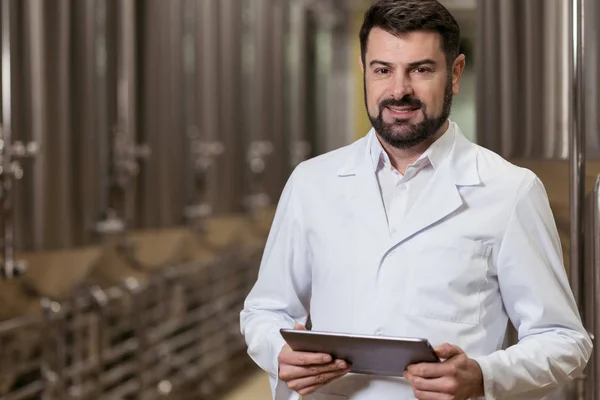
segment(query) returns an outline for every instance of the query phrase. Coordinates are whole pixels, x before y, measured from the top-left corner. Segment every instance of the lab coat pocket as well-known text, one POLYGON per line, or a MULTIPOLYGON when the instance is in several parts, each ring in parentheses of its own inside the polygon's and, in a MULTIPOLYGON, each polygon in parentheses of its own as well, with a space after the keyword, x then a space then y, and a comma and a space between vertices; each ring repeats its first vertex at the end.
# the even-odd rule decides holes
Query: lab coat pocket
POLYGON ((479 241, 460 237, 450 238, 428 238, 426 244, 422 246, 412 246, 407 252, 408 284, 406 294, 406 314, 414 316, 443 320, 474 325, 479 324, 480 312, 480 292, 487 276, 488 262, 491 247, 479 241))

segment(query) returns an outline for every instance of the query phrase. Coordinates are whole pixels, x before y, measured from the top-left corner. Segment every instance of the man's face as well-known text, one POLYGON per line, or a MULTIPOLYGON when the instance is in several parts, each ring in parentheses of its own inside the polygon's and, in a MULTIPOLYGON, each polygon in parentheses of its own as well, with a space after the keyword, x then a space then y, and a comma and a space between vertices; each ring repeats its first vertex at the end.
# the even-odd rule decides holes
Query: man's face
POLYGON ((464 65, 464 56, 460 56, 454 63, 452 70, 448 70, 441 36, 435 32, 417 31, 404 34, 397 37, 379 28, 373 28, 369 36, 364 68, 365 98, 368 113, 373 126, 382 139, 395 148, 409 148, 422 143, 436 134, 449 117, 453 95, 458 93, 459 81, 464 65))

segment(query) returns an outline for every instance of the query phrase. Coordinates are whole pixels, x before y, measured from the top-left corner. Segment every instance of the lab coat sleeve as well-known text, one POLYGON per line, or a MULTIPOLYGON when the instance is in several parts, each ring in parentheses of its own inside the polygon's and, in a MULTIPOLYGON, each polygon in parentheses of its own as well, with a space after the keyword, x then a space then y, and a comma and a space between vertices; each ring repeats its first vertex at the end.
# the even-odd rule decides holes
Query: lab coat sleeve
POLYGON ((509 220, 497 257, 497 276, 502 297, 508 315, 518 332, 519 342, 505 350, 498 351, 486 356, 475 358, 484 373, 485 399, 524 398, 540 398, 562 385, 567 384, 581 375, 591 355, 592 343, 582 324, 563 264, 560 241, 544 187, 537 177, 533 176, 522 192, 509 220))
POLYGON ((279 328, 293 328, 295 323, 305 324, 307 320, 309 302, 311 290, 311 275, 309 261, 309 252, 305 238, 304 220, 299 202, 299 192, 296 169, 288 181, 281 195, 263 255, 257 281, 245 301, 244 307, 240 315, 241 331, 245 338, 248 348, 248 353, 258 366, 269 374, 273 399, 296 399, 300 396, 290 391, 285 383, 278 380, 278 356, 285 342, 279 332, 279 328))

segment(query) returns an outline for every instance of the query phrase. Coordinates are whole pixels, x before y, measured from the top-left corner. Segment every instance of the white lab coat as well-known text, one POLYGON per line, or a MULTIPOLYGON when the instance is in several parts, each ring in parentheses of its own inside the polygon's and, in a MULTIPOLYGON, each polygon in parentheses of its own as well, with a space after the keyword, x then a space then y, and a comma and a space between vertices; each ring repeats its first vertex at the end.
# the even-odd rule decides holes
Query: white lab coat
MULTIPOLYGON (((247 342, 250 356, 270 375, 274 399, 299 399, 278 377, 277 357, 285 342, 277 330, 306 322, 309 312, 314 330, 428 338, 434 346, 446 342, 459 346, 480 364, 483 372, 486 399, 539 399, 552 389, 580 375, 590 356, 592 343, 581 323, 563 266, 560 242, 545 190, 536 176, 528 170, 516 167, 495 154, 468 141, 452 121, 455 134, 452 149, 396 233, 391 236, 369 153, 369 140, 376 140, 373 131, 353 144, 302 163, 294 171, 283 191, 265 250, 257 282, 247 299, 241 315, 241 328, 247 342), (509 317, 519 332, 519 344, 501 351, 509 317)), ((410 385, 402 378, 381 378, 357 374, 350 374, 331 383, 306 399, 401 400, 414 398, 410 385)))

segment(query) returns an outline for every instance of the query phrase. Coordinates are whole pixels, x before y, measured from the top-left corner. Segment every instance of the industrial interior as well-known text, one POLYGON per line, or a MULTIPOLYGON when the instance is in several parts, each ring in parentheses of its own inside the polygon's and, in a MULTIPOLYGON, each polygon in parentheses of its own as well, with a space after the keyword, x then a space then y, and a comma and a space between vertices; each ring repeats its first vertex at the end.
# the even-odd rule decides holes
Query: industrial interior
MULTIPOLYGON (((1 92, 0 172, 1 224, 0 335, 0 400, 125 399, 206 399, 247 400, 272 398, 267 377, 248 357, 238 322, 244 299, 255 282, 279 195, 290 173, 302 161, 346 145, 365 135, 371 127, 365 109, 358 32, 370 0, 0 0, 1 92)), ((442 0, 460 23, 467 66, 450 115, 469 139, 538 174, 546 187, 562 241, 565 265, 587 329, 596 337, 600 297, 595 291, 600 265, 600 111, 600 44, 594 31, 600 20, 600 3, 590 0, 442 0)), ((600 400, 599 356, 595 350, 585 378, 553 398, 600 400)), ((506 345, 518 339, 509 329, 506 345)))

